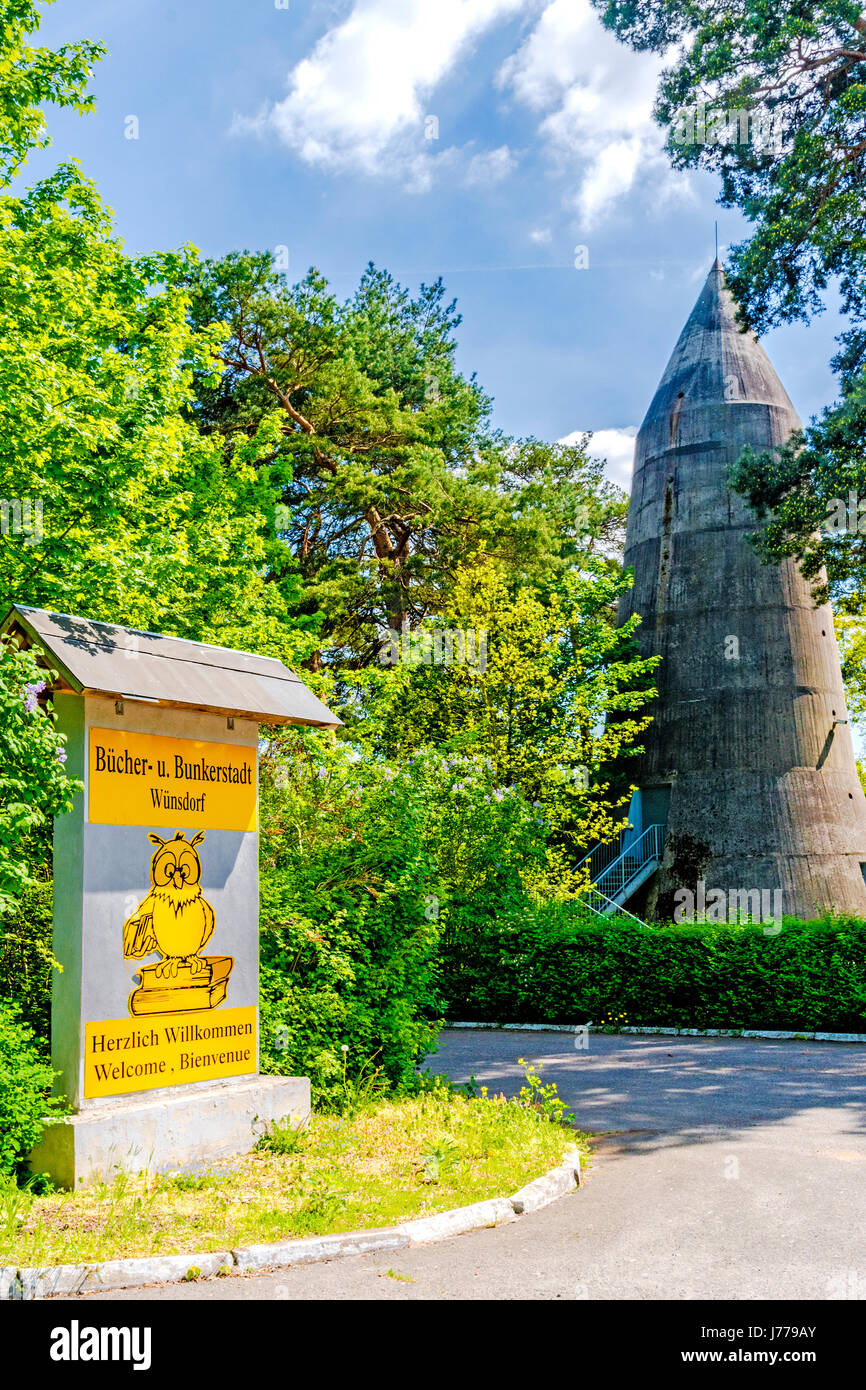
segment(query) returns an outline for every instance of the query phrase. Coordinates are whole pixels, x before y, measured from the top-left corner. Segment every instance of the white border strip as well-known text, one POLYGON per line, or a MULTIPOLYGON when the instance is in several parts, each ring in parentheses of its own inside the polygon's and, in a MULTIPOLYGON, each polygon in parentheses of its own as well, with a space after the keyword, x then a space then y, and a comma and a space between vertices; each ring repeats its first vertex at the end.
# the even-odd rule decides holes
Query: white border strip
POLYGON ((866 1034, 822 1032, 818 1031, 758 1030, 693 1029, 662 1026, 624 1026, 612 1032, 594 1024, 558 1024, 554 1023, 530 1024, 473 1022, 447 1022, 444 1030, 472 1030, 563 1033, 573 1034, 578 1031, 613 1036, 617 1034, 660 1036, 747 1038, 774 1040, 816 1041, 842 1043, 866 1043, 866 1034))

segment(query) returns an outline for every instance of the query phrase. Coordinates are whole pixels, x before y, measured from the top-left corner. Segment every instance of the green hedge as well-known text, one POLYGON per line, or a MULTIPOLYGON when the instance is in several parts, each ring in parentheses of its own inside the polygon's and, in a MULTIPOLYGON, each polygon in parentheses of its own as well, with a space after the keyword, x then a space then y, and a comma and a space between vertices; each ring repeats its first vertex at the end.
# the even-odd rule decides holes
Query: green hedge
POLYGON ((0 918, 0 1000, 6 999, 17 1004, 23 1018, 34 1031, 33 1044, 41 1058, 50 1059, 51 1041, 51 992, 53 972, 57 965, 52 954, 52 931, 53 885, 51 881, 42 881, 25 890, 17 910, 0 918))
POLYGON ((866 1032, 866 923, 844 917, 804 923, 786 918, 778 936, 766 936, 761 926, 659 926, 646 931, 622 918, 611 924, 583 924, 565 909, 549 909, 480 930, 447 932, 442 983, 447 1018, 470 1021, 598 1023, 605 1015, 624 1015, 627 1025, 866 1032))
POLYGON ((439 1024, 429 1016, 435 1009, 434 979, 436 938, 435 923, 427 923, 418 904, 417 877, 392 863, 393 880, 380 883, 375 900, 348 882, 317 894, 314 874, 307 887, 294 876, 273 875, 262 881, 260 1066, 263 1072, 310 1076, 315 1104, 344 1094, 343 1074, 358 1081, 376 1068, 396 1088, 412 1084, 417 1062, 434 1046, 439 1024))
POLYGON ((0 1175, 24 1175, 27 1155, 41 1137, 44 1119, 66 1113, 68 1108, 63 1102, 49 1096, 54 1074, 50 1066, 40 1058, 31 1029, 21 1021, 17 1005, 0 1000, 0 1175))

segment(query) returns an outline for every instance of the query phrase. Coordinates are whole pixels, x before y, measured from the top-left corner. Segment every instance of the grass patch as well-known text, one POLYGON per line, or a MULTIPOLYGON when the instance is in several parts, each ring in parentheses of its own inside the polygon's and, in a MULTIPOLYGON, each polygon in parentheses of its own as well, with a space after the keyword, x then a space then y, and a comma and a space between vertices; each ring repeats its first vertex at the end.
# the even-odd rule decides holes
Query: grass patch
POLYGON ((131 1177, 119 1172, 113 1181, 80 1188, 77 1192, 38 1194, 8 1185, 0 1186, 0 1264, 20 1267, 235 1248, 241 1245, 387 1225, 512 1192, 557 1164, 567 1149, 586 1142, 575 1130, 551 1119, 549 1104, 527 1091, 517 1100, 459 1093, 439 1077, 415 1097, 373 1101, 352 1115, 315 1114, 303 1132, 274 1127, 251 1154, 217 1163, 203 1173, 131 1177))

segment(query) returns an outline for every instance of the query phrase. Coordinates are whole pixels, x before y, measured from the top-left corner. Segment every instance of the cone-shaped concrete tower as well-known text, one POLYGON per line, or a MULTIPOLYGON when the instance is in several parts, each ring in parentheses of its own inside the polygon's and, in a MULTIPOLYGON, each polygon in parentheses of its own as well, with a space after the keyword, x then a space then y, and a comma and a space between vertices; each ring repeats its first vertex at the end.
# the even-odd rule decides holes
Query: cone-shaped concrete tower
POLYGON ((638 639, 643 655, 661 654, 654 722, 644 737, 646 751, 636 772, 642 825, 666 824, 664 858, 648 905, 669 916, 676 890, 705 879, 708 891, 782 890, 784 912, 806 918, 830 906, 866 917, 866 803, 855 767, 847 715, 831 610, 814 608, 808 587, 793 562, 762 566, 746 537, 756 524, 749 508, 728 486, 727 470, 747 443, 759 450, 781 445, 800 421, 763 348, 751 334, 741 334, 720 264, 716 261, 676 346, 637 438, 625 560, 636 578, 619 616, 642 615, 638 639))

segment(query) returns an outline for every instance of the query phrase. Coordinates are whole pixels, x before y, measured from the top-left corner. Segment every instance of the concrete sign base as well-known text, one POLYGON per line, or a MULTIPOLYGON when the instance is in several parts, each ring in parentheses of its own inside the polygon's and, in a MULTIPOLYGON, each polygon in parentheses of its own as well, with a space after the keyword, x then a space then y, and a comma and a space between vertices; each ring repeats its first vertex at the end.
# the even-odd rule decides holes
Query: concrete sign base
POLYGON ((48 1172, 58 1186, 73 1190, 83 1182, 112 1179, 117 1171, 158 1173, 201 1169, 216 1160, 248 1152, 272 1121, 290 1118, 295 1125, 306 1123, 310 1113, 310 1084, 307 1078, 258 1076, 251 1079, 223 1081, 108 1102, 47 1126, 41 1141, 29 1157, 32 1172, 48 1172))

